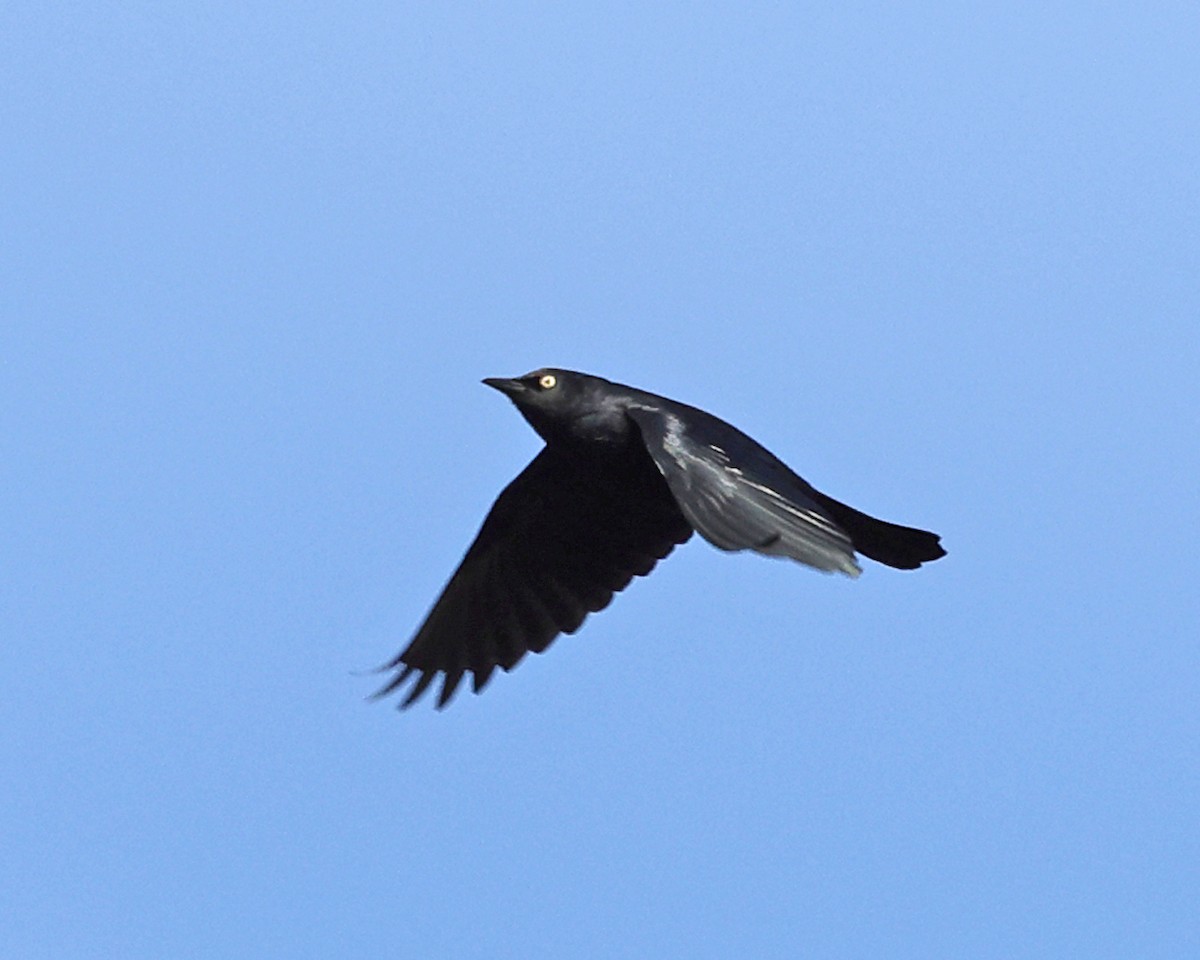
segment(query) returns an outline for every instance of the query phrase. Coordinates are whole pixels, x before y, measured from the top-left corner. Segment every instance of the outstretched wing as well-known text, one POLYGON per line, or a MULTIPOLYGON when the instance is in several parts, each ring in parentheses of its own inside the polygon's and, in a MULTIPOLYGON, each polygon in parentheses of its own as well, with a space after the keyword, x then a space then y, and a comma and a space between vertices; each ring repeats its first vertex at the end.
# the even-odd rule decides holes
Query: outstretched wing
POLYGON ((475 693, 483 689, 497 666, 508 672, 529 651, 541 654, 560 633, 575 633, 588 613, 602 610, 635 576, 644 575, 692 532, 650 459, 635 447, 631 458, 583 462, 547 446, 498 497, 467 553, 408 647, 384 668, 399 671, 375 696, 390 694, 415 674, 419 675, 401 706, 411 706, 441 672, 444 676, 437 707, 447 704, 466 672, 472 672, 475 693))
POLYGON ((815 491, 765 449, 733 427, 702 411, 686 408, 686 417, 663 407, 635 406, 627 412, 640 428, 647 450, 660 470, 685 517, 706 540, 727 552, 748 549, 765 554, 788 557, 822 571, 839 571, 855 577, 860 573, 851 539, 814 498, 815 491))

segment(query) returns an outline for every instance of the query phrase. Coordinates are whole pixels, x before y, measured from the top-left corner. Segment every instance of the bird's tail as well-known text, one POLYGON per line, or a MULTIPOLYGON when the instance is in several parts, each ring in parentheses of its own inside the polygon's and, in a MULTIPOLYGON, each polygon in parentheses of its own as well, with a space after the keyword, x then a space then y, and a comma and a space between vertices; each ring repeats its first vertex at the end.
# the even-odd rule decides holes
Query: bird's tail
POLYGON ((925 562, 936 560, 947 553, 940 545, 940 537, 932 532, 898 525, 877 519, 856 510, 819 492, 814 491, 818 503, 850 537, 856 551, 876 561, 898 569, 915 569, 925 562))

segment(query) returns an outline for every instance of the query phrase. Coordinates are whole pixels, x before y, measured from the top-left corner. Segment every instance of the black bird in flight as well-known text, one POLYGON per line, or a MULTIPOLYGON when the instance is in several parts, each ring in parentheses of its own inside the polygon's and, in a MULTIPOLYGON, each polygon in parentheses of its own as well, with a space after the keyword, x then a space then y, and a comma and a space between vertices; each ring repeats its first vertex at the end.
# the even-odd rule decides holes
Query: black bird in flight
POLYGON ((401 706, 413 704, 441 673, 444 677, 436 705, 443 708, 469 670, 478 694, 497 668, 511 670, 529 650, 541 654, 560 633, 575 633, 589 613, 600 611, 636 576, 643 576, 695 531, 719 549, 787 557, 819 570, 858 576, 855 552, 892 567, 909 570, 946 555, 936 534, 875 519, 820 493, 749 436, 703 410, 594 376, 547 367, 514 379, 488 378, 482 382, 506 394, 547 445, 498 497, 473 543, 407 648, 381 669, 397 673, 375 696, 386 696, 417 675, 401 706))

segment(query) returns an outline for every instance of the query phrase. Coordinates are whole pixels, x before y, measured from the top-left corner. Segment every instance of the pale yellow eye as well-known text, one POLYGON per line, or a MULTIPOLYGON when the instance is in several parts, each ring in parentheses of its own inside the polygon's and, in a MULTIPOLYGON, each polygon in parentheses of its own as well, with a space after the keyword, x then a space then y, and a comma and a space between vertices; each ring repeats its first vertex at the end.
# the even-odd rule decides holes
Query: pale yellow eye
POLYGON ((548 390, 552 388, 556 385, 557 381, 556 377, 551 374, 545 374, 540 377, 538 382, 541 389, 548 390))

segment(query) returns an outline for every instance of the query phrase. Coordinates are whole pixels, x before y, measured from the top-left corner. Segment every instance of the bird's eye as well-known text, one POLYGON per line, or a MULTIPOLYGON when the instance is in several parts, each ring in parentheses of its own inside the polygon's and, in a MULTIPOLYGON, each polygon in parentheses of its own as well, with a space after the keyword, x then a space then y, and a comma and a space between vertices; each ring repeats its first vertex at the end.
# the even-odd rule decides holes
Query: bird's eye
POLYGON ((543 374, 538 381, 539 387, 544 390, 552 389, 556 385, 557 381, 555 376, 551 374, 543 374))

